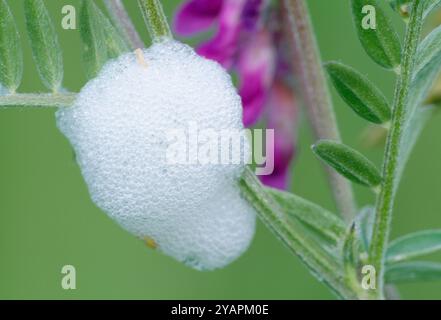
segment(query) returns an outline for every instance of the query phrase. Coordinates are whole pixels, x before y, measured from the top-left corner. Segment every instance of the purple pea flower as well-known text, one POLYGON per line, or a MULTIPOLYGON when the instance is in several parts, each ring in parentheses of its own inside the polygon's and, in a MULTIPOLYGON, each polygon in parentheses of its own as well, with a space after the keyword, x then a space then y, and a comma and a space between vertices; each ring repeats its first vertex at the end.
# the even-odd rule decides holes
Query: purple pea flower
POLYGON ((295 150, 295 126, 296 114, 294 97, 288 84, 291 65, 283 59, 283 50, 280 39, 280 28, 274 28, 274 24, 269 25, 264 16, 272 16, 273 21, 275 13, 267 0, 190 0, 183 3, 176 15, 174 23, 174 31, 181 36, 189 36, 215 28, 216 32, 213 37, 199 46, 196 51, 201 55, 209 59, 215 60, 228 70, 236 72, 239 80, 238 88, 243 104, 243 122, 246 127, 250 127, 265 117, 267 128, 274 129, 275 134, 274 149, 275 154, 273 175, 259 177, 266 185, 281 189, 289 188, 289 166, 294 156, 295 150))
POLYGON ((239 86, 239 93, 242 99, 244 111, 243 112, 243 119, 244 125, 248 127, 256 123, 259 119, 262 113, 268 98, 268 93, 271 88, 274 77, 274 67, 275 51, 272 46, 271 34, 265 30, 261 30, 253 35, 253 36, 239 52, 236 63, 236 70, 239 76, 240 85, 239 86))
POLYGON ((289 166, 295 155, 295 149, 296 135, 294 123, 297 117, 297 110, 292 89, 282 81, 276 80, 271 89, 267 106, 267 122, 266 127, 269 129, 274 129, 274 155, 275 161, 274 172, 270 175, 260 177, 262 182, 268 186, 279 189, 287 189, 289 185, 289 166))

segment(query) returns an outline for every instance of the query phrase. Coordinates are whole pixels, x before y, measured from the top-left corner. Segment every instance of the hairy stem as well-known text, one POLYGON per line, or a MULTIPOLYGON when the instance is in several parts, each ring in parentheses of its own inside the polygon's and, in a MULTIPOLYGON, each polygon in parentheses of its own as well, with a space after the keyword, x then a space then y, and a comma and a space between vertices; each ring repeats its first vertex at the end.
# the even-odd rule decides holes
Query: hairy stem
POLYGON ((344 277, 341 272, 341 266, 322 248, 309 236, 300 223, 294 220, 289 220, 283 210, 266 190, 251 170, 247 168, 244 173, 240 182, 240 186, 244 197, 253 205, 259 217, 264 223, 275 235, 280 240, 296 255, 302 260, 302 261, 311 271, 315 275, 324 282, 339 296, 346 299, 356 299, 357 297, 353 290, 345 285, 343 279, 344 277))
MULTIPOLYGON (((296 66, 300 78, 309 119, 311 123, 315 135, 317 139, 330 139, 340 141, 340 136, 335 117, 332 101, 328 89, 326 79, 324 75, 320 56, 312 25, 309 17, 309 13, 304 0, 283 0, 288 15, 290 28, 289 27, 291 45, 295 55, 296 66)), ((356 205, 351 184, 345 178, 341 177, 338 173, 326 166, 327 173, 335 200, 338 208, 346 221, 350 221, 356 213, 356 205)))
POLYGON ((153 42, 162 41, 164 38, 167 39, 173 38, 165 15, 161 4, 159 0, 138 0, 139 5, 149 32, 152 38, 153 42))
POLYGON ((404 123, 406 115, 406 101, 411 83, 416 51, 419 42, 422 26, 422 17, 424 6, 424 1, 418 0, 414 0, 412 12, 409 21, 406 34, 401 65, 401 73, 398 78, 396 86, 391 127, 387 140, 383 170, 383 179, 382 189, 377 201, 375 222, 370 250, 370 263, 375 267, 377 276, 377 288, 376 292, 377 298, 384 298, 384 262, 389 234, 394 201, 398 185, 399 163, 399 158, 401 154, 401 142, 403 138, 404 123))
POLYGON ((139 35, 136 30, 121 0, 105 0, 104 2, 107 9, 113 21, 123 35, 126 40, 130 43, 128 43, 133 49, 142 48, 145 46, 139 35))
POLYGON ((76 95, 75 93, 67 93, 45 94, 36 94, 31 93, 27 94, 20 94, 0 95, 0 107, 68 107, 72 105, 75 99, 76 95))

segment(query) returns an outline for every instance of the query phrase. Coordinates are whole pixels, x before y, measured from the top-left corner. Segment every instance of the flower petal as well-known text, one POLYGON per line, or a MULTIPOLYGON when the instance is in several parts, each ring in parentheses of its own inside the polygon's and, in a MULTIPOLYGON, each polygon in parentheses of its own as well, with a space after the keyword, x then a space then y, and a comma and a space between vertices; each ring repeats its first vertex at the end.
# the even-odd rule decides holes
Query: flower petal
POLYGON ((268 96, 274 76, 275 62, 275 52, 272 45, 272 39, 270 33, 262 29, 261 31, 253 35, 246 45, 242 49, 239 56, 237 64, 237 69, 240 80, 240 84, 239 93, 242 98, 243 108, 243 121, 245 126, 251 126, 257 121, 262 113, 265 104, 267 100, 268 96))
POLYGON ((190 0, 192 1, 185 2, 178 10, 174 20, 173 28, 176 33, 183 36, 189 36, 206 30, 212 26, 221 12, 223 0, 190 0))
POLYGON ((245 5, 242 14, 242 25, 245 29, 249 31, 253 31, 256 30, 261 14, 264 2, 266 1, 262 0, 248 0, 245 5))
POLYGON ((267 129, 274 129, 274 134, 275 138, 274 145, 274 170, 272 174, 267 176, 261 176, 260 178, 263 183, 269 186, 280 189, 288 189, 290 178, 290 164, 295 154, 296 133, 295 124, 297 117, 297 109, 294 96, 289 86, 280 81, 276 81, 272 88, 268 103, 268 116, 267 129))
POLYGON ((241 29, 241 16, 243 8, 247 0, 224 0, 223 3, 222 10, 219 17, 219 29, 214 38, 202 44, 197 50, 198 53, 206 58, 214 60, 218 62, 226 68, 230 68, 233 62, 233 58, 237 50, 238 42, 241 29))

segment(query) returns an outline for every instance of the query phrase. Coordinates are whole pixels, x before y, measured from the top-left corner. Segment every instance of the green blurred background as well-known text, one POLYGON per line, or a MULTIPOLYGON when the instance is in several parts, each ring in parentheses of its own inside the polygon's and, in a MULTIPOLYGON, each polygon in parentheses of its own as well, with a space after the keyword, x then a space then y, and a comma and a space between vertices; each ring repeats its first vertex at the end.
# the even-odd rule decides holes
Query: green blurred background
MULTIPOLYGON (((224 269, 212 272, 200 272, 192 270, 168 257, 146 248, 143 243, 121 229, 92 203, 78 168, 74 162, 72 148, 55 126, 53 109, 8 109, 0 112, 0 299, 80 299, 330 299, 334 298, 325 286, 315 280, 297 258, 292 256, 259 222, 255 239, 250 248, 241 258, 224 269), (68 264, 75 265, 77 273, 77 290, 63 290, 61 286, 61 267, 68 264)), ((441 143, 441 117, 436 117, 430 122, 412 156, 400 189, 393 224, 392 238, 412 231, 441 227, 441 143)), ((309 0, 313 21, 324 60, 336 59, 353 66, 369 76, 391 98, 394 82, 393 75, 382 70, 369 60, 358 42, 352 23, 347 0, 309 0)), ((334 211, 334 207, 321 165, 312 155, 309 146, 313 140, 303 115, 299 127, 299 155, 293 169, 293 191, 334 211)), ((60 37, 65 61, 65 87, 76 92, 86 83, 81 63, 79 30, 61 30, 61 8, 68 3, 79 9, 79 0, 46 0, 47 4, 56 23, 60 37)), ((360 138, 366 124, 352 113, 333 91, 340 128, 345 142, 360 149, 379 165, 382 155, 382 148, 364 148, 360 138)), ((25 54, 25 76, 20 92, 44 91, 38 79, 24 27, 23 0, 10 0, 10 4, 22 34, 22 42, 25 54)), ((441 282, 399 285, 403 298, 423 299, 441 299, 441 282)), ((146 43, 150 42, 135 0, 126 0, 126 5, 146 43)), ((361 188, 355 188, 359 204, 367 204, 373 200, 373 195, 361 188)), ((179 0, 165 0, 163 4, 170 20, 179 0)), ((397 26, 402 34, 403 26, 399 18, 394 18, 397 26)), ((441 254, 430 257, 441 262, 441 254)))

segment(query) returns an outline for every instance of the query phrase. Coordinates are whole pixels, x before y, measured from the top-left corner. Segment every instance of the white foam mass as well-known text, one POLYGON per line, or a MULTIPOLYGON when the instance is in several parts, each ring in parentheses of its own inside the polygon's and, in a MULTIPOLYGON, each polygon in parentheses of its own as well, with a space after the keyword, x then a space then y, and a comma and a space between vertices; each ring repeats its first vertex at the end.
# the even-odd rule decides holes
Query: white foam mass
POLYGON ((166 150, 170 143, 167 139, 167 130, 188 127, 189 122, 196 122, 199 129, 242 129, 242 110, 240 98, 233 87, 230 76, 216 63, 198 56, 191 48, 176 41, 157 43, 142 52, 146 66, 141 63, 134 53, 129 53, 107 63, 97 77, 89 82, 81 91, 72 107, 59 110, 56 115, 58 127, 70 141, 76 153, 77 160, 93 201, 100 208, 127 230, 140 238, 149 237, 155 241, 159 250, 196 269, 213 269, 223 267, 235 259, 246 250, 253 236, 255 227, 255 215, 253 209, 240 195, 238 180, 245 165, 170 165, 166 160, 166 150))

